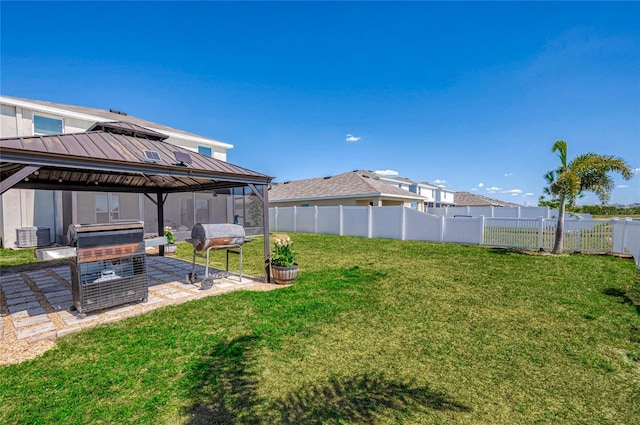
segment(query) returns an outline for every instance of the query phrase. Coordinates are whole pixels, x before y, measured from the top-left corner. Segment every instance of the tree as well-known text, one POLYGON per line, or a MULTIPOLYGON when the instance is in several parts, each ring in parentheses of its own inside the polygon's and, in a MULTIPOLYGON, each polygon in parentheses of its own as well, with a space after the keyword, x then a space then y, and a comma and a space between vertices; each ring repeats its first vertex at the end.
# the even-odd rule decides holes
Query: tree
POLYGON ((545 176, 548 185, 544 188, 544 193, 549 195, 558 202, 558 218, 554 245, 552 253, 556 254, 562 251, 564 225, 565 205, 574 206, 576 198, 583 196, 583 191, 592 191, 604 205, 608 201, 614 185, 609 173, 614 172, 620 173, 625 180, 629 180, 632 176, 631 168, 623 159, 613 156, 606 156, 590 153, 579 155, 569 162, 567 158, 567 143, 563 140, 558 140, 553 145, 552 152, 557 152, 560 160, 560 166, 556 169, 548 172, 545 176))

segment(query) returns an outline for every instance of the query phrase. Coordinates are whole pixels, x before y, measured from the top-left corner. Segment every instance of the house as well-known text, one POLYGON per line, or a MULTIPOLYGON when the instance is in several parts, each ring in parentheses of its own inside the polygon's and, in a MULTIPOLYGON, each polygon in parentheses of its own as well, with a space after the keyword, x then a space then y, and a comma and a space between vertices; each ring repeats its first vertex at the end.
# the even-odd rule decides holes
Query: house
POLYGON ((508 202, 503 201, 491 198, 481 195, 473 194, 469 192, 456 192, 455 195, 456 202, 456 206, 464 207, 468 206, 473 207, 486 207, 490 206, 497 207, 516 207, 520 206, 519 204, 508 202))
POLYGON ((436 207, 455 206, 455 192, 440 186, 436 186, 426 182, 417 182, 404 177, 394 176, 388 176, 376 173, 377 178, 382 182, 399 188, 404 189, 421 196, 425 198, 424 207, 436 207))
POLYGON ((403 180, 397 180, 396 185, 390 184, 395 180, 386 178, 372 172, 363 170, 355 170, 336 175, 323 177, 277 183, 273 183, 269 191, 269 203, 271 207, 280 206, 284 207, 293 206, 303 207, 318 206, 397 206, 402 205, 423 211, 425 201, 424 197, 408 190, 409 183, 403 180), (403 187, 397 185, 406 185, 407 189, 403 187))
POLYGON ((183 147, 192 151, 226 161, 227 157, 227 150, 232 149, 233 145, 145 120, 129 115, 125 112, 112 109, 108 110, 63 104, 5 96, 0 96, 0 137, 14 137, 71 133, 86 131, 97 122, 126 121, 168 136, 167 142, 183 147))
MULTIPOLYGON (((34 226, 50 229, 51 242, 66 244, 66 228, 69 223, 97 223, 139 220, 145 221, 145 234, 150 235, 157 234, 159 227, 153 198, 142 193, 124 190, 120 192, 17 189, 5 190, 0 197, 0 237, 5 248, 17 247, 17 229, 34 226)), ((98 109, 4 96, 0 96, 0 133, 3 141, 9 138, 27 138, 40 135, 43 139, 53 135, 103 132, 110 134, 123 134, 134 139, 154 141, 161 140, 163 145, 170 144, 226 163, 227 151, 234 146, 223 142, 134 117, 120 111, 98 109)), ((195 222, 222 223, 235 221, 246 226, 259 226, 257 215, 249 211, 254 202, 248 187, 230 187, 216 192, 183 192, 169 193, 164 204, 164 223, 177 231, 188 232, 195 222)), ((140 151, 140 163, 153 162, 153 158, 146 160, 140 151)), ((172 155, 171 149, 163 148, 167 155, 172 155)), ((109 137, 99 143, 110 144, 109 137)), ((236 167, 229 163, 229 169, 236 167)))
POLYGON ((436 197, 434 207, 452 207, 457 205, 456 195, 456 191, 439 186, 436 191, 436 197))

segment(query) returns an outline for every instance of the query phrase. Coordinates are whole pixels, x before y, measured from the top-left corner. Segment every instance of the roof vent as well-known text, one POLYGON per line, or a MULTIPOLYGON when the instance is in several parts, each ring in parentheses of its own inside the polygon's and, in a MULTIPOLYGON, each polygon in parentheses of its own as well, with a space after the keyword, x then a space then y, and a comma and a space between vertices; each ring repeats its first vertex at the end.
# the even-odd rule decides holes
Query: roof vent
POLYGON ((145 150, 144 149, 143 153, 145 160, 153 162, 156 162, 161 160, 159 153, 157 151, 145 150))
POLYGON ((367 175, 364 174, 360 175, 364 178, 371 178, 367 175))
POLYGON ((333 176, 325 176, 327 177, 323 177, 323 179, 329 179, 333 176))
POLYGON ((113 109, 109 109, 109 112, 121 115, 127 116, 128 114, 125 112, 113 109))

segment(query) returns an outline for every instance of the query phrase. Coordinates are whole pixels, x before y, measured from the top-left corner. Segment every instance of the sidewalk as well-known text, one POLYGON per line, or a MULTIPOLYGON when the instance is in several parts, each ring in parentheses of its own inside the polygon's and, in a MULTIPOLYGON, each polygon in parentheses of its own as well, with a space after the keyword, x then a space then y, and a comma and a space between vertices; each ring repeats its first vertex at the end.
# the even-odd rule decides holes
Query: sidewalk
MULTIPOLYGON (((192 269, 192 264, 168 257, 147 256, 147 267, 149 291, 147 303, 129 304, 89 313, 81 320, 77 311, 70 311, 73 301, 71 289, 71 273, 68 265, 9 274, 0 275, 0 365, 12 364, 35 357, 53 346, 56 338, 80 330, 137 315, 165 306, 242 289, 249 290, 265 290, 278 289, 278 285, 259 282, 246 277, 240 283, 237 275, 232 274, 227 278, 215 280, 212 289, 201 290, 199 282, 195 284, 186 284, 186 276, 192 269)), ((200 277, 204 276, 204 267, 196 265, 196 272, 200 277)))

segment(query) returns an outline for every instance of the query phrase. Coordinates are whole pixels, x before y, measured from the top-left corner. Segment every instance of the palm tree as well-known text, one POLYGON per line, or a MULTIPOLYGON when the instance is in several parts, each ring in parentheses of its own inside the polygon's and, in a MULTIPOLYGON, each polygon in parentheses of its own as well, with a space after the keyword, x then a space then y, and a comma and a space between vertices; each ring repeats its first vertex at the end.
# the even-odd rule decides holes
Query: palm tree
POLYGON ((556 254, 562 251, 564 223, 565 204, 573 206, 577 197, 582 197, 584 191, 594 192, 603 205, 609 200, 610 194, 614 186, 613 180, 608 173, 613 172, 619 172, 626 181, 632 177, 632 172, 629 166, 623 159, 613 156, 606 156, 590 153, 579 155, 568 163, 567 156, 567 143, 563 140, 558 140, 553 145, 552 152, 557 152, 561 163, 557 169, 550 171, 545 175, 548 185, 543 191, 558 201, 558 220, 556 230, 555 241, 552 253, 556 254))

